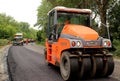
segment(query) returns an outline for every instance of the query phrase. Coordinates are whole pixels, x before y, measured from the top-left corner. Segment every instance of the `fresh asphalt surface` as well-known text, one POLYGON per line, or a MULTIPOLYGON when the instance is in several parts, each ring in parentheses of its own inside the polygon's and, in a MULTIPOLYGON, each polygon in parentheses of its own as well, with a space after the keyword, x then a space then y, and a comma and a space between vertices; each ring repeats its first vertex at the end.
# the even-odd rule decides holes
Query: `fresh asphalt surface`
MULTIPOLYGON (((43 48, 41 47, 37 47, 38 51, 34 51, 34 46, 11 46, 8 52, 9 52, 8 55, 8 62, 9 72, 11 79, 11 81, 64 81, 61 76, 59 70, 59 68, 57 67, 51 66, 47 66, 45 63, 44 55, 43 52, 43 48), (30 51, 31 47, 33 47, 32 50, 31 49, 30 51)), ((87 80, 76 80, 79 81, 120 81, 120 80, 116 79, 112 77, 108 77, 110 78, 102 78, 87 80)))

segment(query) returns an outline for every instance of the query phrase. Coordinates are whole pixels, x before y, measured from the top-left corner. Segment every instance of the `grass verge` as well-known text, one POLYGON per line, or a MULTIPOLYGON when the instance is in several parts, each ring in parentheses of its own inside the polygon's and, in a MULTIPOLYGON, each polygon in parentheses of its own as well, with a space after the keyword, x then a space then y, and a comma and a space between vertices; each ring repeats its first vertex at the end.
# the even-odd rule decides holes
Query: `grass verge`
POLYGON ((0 39, 0 48, 4 46, 5 45, 9 44, 10 41, 6 39, 0 39))
POLYGON ((45 42, 43 41, 44 42, 37 41, 36 44, 39 45, 45 46, 45 42))

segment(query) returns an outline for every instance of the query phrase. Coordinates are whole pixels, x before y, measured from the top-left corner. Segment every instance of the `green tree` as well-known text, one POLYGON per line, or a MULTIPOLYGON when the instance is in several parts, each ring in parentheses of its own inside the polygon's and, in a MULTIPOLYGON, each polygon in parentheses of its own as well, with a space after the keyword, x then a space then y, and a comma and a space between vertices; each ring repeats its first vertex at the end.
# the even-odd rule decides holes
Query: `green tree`
POLYGON ((108 22, 109 20, 110 31, 112 39, 116 39, 120 41, 120 15, 119 17, 120 11, 120 1, 118 2, 114 5, 112 7, 110 11, 109 10, 108 22))
MULTIPOLYGON (((109 7, 109 5, 112 0, 94 0, 96 1, 92 0, 73 0, 75 1, 71 0, 42 0, 42 2, 40 6, 38 8, 38 16, 37 14, 38 18, 36 26, 37 25, 44 27, 47 21, 47 15, 48 11, 54 7, 59 5, 69 7, 86 8, 92 9, 95 13, 100 15, 101 22, 106 25, 106 14, 107 10, 109 7)), ((101 28, 102 30, 104 36, 106 31, 105 29, 105 26, 101 24, 101 28)))
POLYGON ((5 14, 0 14, 0 38, 1 38, 5 39, 3 38, 7 39, 11 39, 14 33, 16 32, 18 23, 15 21, 13 17, 9 16, 8 16, 5 14))
POLYGON ((20 22, 19 25, 19 29, 20 27, 21 31, 25 32, 29 32, 29 27, 30 27, 29 23, 25 22, 20 22))
POLYGON ((44 30, 39 30, 37 33, 37 40, 41 42, 43 42, 45 39, 45 35, 44 30))
POLYGON ((48 11, 52 8, 52 4, 51 4, 46 0, 42 0, 42 2, 40 6, 38 7, 37 12, 38 10, 37 19, 37 24, 36 22, 35 26, 43 27, 43 29, 46 25, 47 21, 47 15, 48 11))
POLYGON ((35 36, 37 31, 31 28, 30 27, 29 23, 25 22, 17 22, 13 17, 9 16, 8 16, 5 14, 1 13, 0 16, 0 39, 7 39, 12 40, 13 38, 15 33, 19 32, 23 32, 24 36, 28 38, 34 38, 34 39, 37 37, 35 36))

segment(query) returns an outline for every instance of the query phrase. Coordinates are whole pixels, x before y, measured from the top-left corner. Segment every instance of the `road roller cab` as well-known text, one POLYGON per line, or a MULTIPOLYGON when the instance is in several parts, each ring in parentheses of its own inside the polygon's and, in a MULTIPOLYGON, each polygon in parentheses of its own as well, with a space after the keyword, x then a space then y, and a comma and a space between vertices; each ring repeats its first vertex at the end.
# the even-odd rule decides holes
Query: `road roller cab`
POLYGON ((108 48, 111 48, 111 43, 110 39, 104 38, 99 35, 97 31, 93 29, 92 24, 92 16, 91 18, 92 11, 89 9, 80 9, 72 8, 60 7, 56 7, 49 11, 48 14, 48 19, 47 36, 45 46, 46 46, 45 51, 45 58, 46 64, 50 65, 51 64, 57 66, 61 67, 60 68, 61 75, 64 80, 79 79, 83 78, 100 77, 106 77, 112 74, 112 73, 114 69, 114 63, 113 59, 112 54, 109 53, 108 48))

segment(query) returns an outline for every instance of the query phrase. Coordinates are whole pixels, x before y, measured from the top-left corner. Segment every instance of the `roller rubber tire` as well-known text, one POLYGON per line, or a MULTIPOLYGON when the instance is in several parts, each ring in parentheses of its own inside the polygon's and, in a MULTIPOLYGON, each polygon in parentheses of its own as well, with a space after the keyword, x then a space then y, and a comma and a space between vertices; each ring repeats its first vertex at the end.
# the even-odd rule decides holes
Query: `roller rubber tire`
POLYGON ((95 76, 96 72, 96 60, 94 56, 91 56, 92 69, 91 70, 90 78, 93 78, 95 76))
POLYGON ((61 57, 60 64, 60 69, 61 75, 64 80, 69 81, 67 80, 77 79, 78 74, 79 70, 79 63, 77 58, 71 58, 69 57, 70 53, 66 51, 67 52, 63 52, 61 57))
POLYGON ((96 59, 96 72, 95 77, 101 77, 103 72, 103 61, 102 57, 95 57, 96 59))
POLYGON ((107 69, 106 74, 105 73, 104 77, 107 77, 113 73, 114 69, 114 63, 113 58, 114 57, 111 56, 107 57, 107 64, 106 62, 107 67, 106 65, 107 69))
POLYGON ((81 75, 84 75, 80 78, 86 79, 91 78, 91 74, 92 70, 90 69, 92 69, 92 65, 90 57, 84 57, 83 60, 81 67, 82 68, 81 71, 83 74, 81 75))

